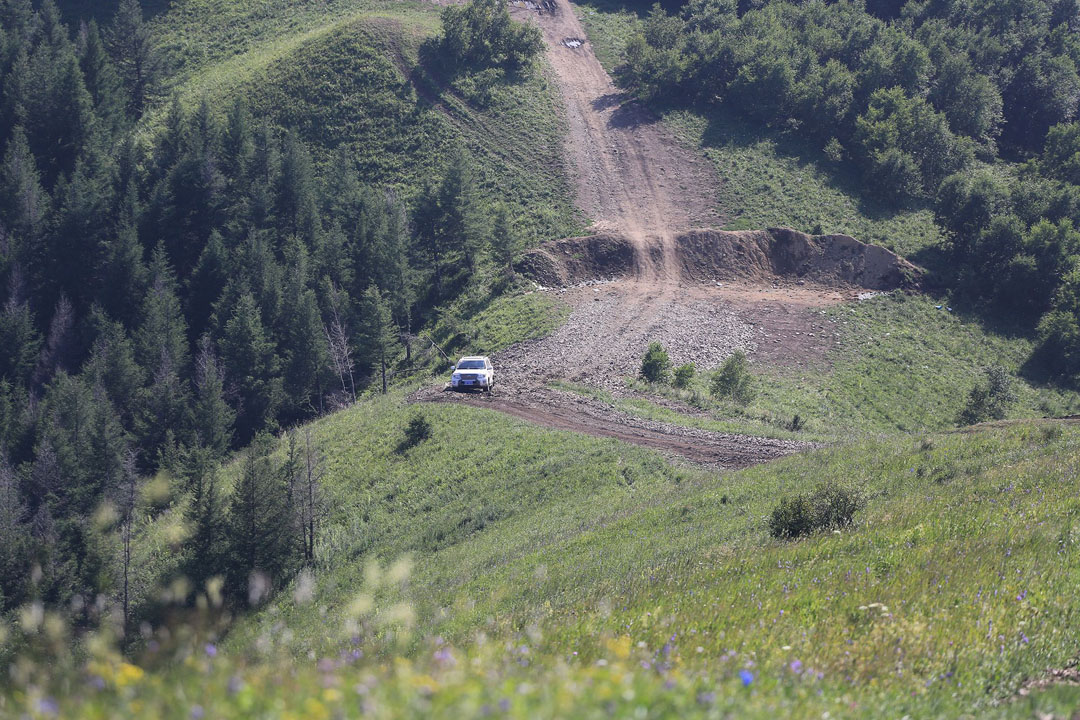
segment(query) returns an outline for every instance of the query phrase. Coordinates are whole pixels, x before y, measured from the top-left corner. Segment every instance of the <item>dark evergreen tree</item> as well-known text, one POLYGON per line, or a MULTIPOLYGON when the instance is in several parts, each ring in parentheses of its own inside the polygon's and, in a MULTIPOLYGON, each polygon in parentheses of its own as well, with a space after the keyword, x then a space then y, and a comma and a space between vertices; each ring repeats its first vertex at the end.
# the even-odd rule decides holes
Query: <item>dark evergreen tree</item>
POLYGON ((110 135, 115 134, 124 122, 126 100, 120 78, 105 48, 97 22, 92 19, 88 24, 84 25, 81 33, 80 63, 86 88, 90 95, 97 119, 102 125, 101 129, 110 135))
POLYGON ((191 533, 185 549, 184 575, 199 589, 211 578, 224 575, 226 571, 226 526, 224 512, 224 502, 218 476, 218 465, 219 457, 212 448, 197 446, 182 450, 174 471, 190 498, 185 514, 191 533))
POLYGON ((29 584, 32 557, 29 510, 20 495, 16 474, 8 463, 7 458, 0 454, 0 611, 6 611, 19 606, 29 598, 29 584))
POLYGON ((141 366, 154 374, 162 365, 168 365, 174 372, 183 373, 189 361, 186 325, 177 292, 175 276, 163 249, 159 246, 153 253, 149 271, 150 281, 148 290, 143 302, 139 329, 135 334, 136 356, 141 366))
POLYGON ((223 371, 220 367, 209 336, 203 336, 199 344, 199 350, 196 360, 195 391, 193 410, 193 429, 198 445, 206 448, 218 459, 223 458, 230 447, 233 433, 232 426, 236 415, 225 399, 223 371))
POLYGON ((17 126, 9 139, 0 170, 0 222, 9 235, 9 244, 13 246, 8 252, 12 256, 26 260, 44 232, 49 205, 49 198, 42 186, 35 159, 31 152, 22 128, 17 126))
POLYGON ((282 579, 295 562, 297 545, 293 521, 289 511, 288 480, 272 458, 273 441, 269 435, 258 435, 243 458, 240 476, 234 489, 227 528, 229 554, 228 569, 228 585, 234 598, 258 599, 248 590, 253 573, 262 573, 272 582, 282 579))
POLYGON ((144 16, 139 0, 120 0, 117 9, 110 32, 111 47, 119 70, 128 92, 128 109, 133 116, 139 116, 146 106, 149 95, 153 92, 160 70, 159 54, 154 46, 150 29, 144 22, 144 16))
POLYGON ((238 406, 236 428, 240 441, 247 441, 258 431, 274 424, 276 411, 283 401, 282 379, 279 374, 280 362, 263 324, 258 306, 250 293, 244 293, 239 299, 230 318, 226 323, 220 345, 227 381, 235 392, 238 406))
POLYGON ((374 370, 381 379, 382 391, 385 395, 388 389, 388 365, 392 361, 398 338, 398 330, 393 321, 389 305, 377 287, 373 285, 364 293, 363 315, 365 348, 374 370))

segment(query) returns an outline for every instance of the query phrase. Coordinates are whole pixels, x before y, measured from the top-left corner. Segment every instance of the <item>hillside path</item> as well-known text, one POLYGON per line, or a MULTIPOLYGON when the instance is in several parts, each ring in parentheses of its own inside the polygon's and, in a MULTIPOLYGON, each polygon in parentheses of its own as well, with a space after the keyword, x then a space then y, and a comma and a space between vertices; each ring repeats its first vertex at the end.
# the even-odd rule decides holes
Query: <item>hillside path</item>
MULTIPOLYGON (((805 443, 706 431, 671 423, 646 420, 621 412, 604 399, 553 388, 549 382, 563 380, 599 389, 613 397, 630 395, 624 378, 635 374, 644 349, 653 339, 662 342, 676 364, 693 361, 703 370, 716 366, 736 348, 753 353, 761 346, 766 357, 792 364, 821 360, 834 338, 824 332, 808 334, 799 330, 815 326, 817 308, 847 299, 843 293, 825 289, 725 283, 723 287, 684 281, 676 254, 675 235, 692 228, 723 224, 714 198, 718 180, 709 159, 677 142, 653 114, 618 89, 600 64, 569 0, 514 1, 510 11, 519 21, 536 23, 543 33, 549 61, 564 102, 567 127, 566 149, 578 206, 594 221, 589 232, 618 234, 633 243, 635 272, 629 278, 554 291, 573 308, 568 322, 549 337, 516 345, 494 355, 498 382, 493 394, 443 392, 436 386, 417 392, 414 399, 432 402, 458 402, 496 410, 549 427, 619 439, 717 468, 736 468, 763 462, 809 447, 805 443)), ((652 400, 685 413, 694 411, 658 398, 652 400)))

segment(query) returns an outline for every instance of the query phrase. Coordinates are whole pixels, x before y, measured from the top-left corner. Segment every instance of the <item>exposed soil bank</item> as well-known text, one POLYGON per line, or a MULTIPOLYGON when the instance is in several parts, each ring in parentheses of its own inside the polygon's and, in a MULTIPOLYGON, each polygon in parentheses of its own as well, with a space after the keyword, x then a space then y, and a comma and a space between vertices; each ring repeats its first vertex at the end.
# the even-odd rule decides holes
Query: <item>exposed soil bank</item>
MULTIPOLYGON (((809 235, 786 227, 754 231, 695 230, 677 234, 674 239, 674 253, 679 277, 673 279, 695 282, 713 282, 719 280, 750 280, 767 282, 776 279, 801 279, 819 284, 875 290, 912 289, 917 287, 921 276, 920 269, 883 247, 867 244, 845 235, 809 235)), ((563 287, 593 280, 640 276, 643 268, 631 240, 614 233, 552 241, 524 255, 517 266, 517 270, 545 287, 563 287)))

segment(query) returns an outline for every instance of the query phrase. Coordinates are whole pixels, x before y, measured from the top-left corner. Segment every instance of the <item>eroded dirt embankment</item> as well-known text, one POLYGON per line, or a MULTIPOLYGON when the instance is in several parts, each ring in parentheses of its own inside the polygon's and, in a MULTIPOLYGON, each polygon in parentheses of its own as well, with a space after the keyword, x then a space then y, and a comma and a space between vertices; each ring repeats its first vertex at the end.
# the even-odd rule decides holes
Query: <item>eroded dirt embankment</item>
MULTIPOLYGON (((721 280, 745 280, 763 282, 797 279, 823 285, 874 290, 911 289, 918 286, 920 269, 883 247, 867 244, 845 235, 810 235, 787 228, 771 228, 767 230, 743 231, 692 230, 674 235, 673 254, 678 273, 667 281, 710 282, 721 280)), ((518 271, 545 287, 565 287, 595 280, 641 276, 644 269, 634 242, 620 235, 609 233, 550 242, 525 254, 517 264, 518 271)))

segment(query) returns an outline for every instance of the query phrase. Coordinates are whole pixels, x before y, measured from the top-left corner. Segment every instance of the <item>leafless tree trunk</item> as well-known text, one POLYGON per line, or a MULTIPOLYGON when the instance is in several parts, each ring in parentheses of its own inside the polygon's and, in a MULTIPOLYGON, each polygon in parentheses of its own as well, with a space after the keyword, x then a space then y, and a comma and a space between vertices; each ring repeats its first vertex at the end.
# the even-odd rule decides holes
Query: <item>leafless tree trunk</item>
POLYGON ((132 544, 137 496, 137 479, 136 456, 132 450, 125 455, 123 471, 119 487, 116 488, 117 505, 120 515, 121 544, 122 606, 125 637, 130 626, 130 575, 132 556, 132 544))
POLYGON ((314 445, 310 428, 304 430, 304 471, 302 492, 304 496, 302 506, 305 536, 304 541, 304 555, 306 564, 313 564, 318 523, 323 513, 320 485, 324 472, 322 455, 318 448, 314 445))
POLYGON ((331 288, 331 308, 333 315, 333 319, 328 327, 324 327, 329 345, 331 359, 342 386, 342 391, 348 399, 350 403, 355 401, 355 384, 353 370, 353 364, 348 334, 340 318, 338 294, 336 288, 331 288))

